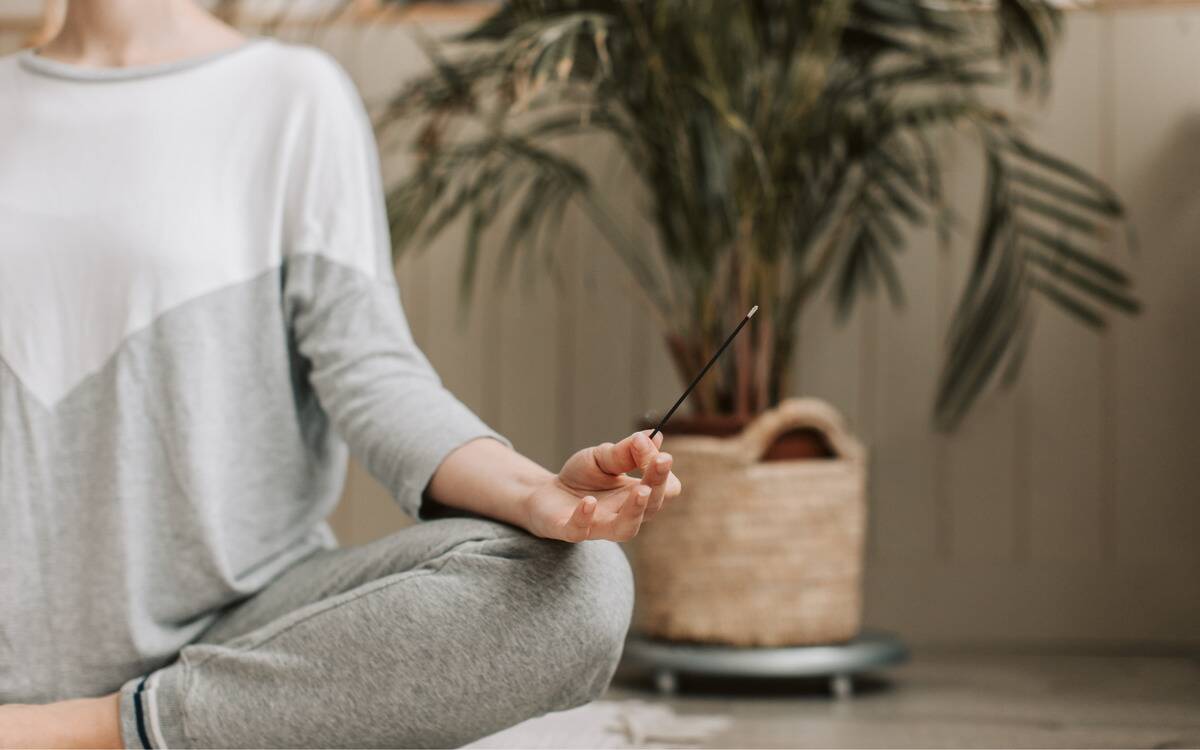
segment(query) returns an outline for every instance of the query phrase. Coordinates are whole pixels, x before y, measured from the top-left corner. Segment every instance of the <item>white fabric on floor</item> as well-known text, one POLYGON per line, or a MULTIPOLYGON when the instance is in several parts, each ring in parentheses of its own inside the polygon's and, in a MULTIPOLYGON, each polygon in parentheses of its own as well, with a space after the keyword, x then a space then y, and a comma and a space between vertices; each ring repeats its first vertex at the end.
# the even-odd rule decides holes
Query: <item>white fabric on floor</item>
POLYGON ((666 748, 695 745, 729 725, 730 720, 722 716, 679 715, 666 705, 634 700, 621 701, 597 701, 571 710, 549 714, 525 722, 470 744, 466 748, 485 749, 526 748, 530 750, 557 748, 666 748))

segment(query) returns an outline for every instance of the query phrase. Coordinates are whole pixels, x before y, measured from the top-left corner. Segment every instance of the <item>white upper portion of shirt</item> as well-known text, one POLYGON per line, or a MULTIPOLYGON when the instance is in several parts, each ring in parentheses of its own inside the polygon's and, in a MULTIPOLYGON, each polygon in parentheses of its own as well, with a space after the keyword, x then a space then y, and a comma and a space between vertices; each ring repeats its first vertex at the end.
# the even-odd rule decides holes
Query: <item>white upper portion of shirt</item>
POLYGON ((125 339, 170 309, 281 264, 285 253, 319 253, 373 275, 379 274, 380 247, 388 236, 374 207, 378 185, 377 157, 360 100, 340 67, 318 49, 253 38, 236 49, 179 63, 132 68, 90 69, 48 60, 28 51, 0 60, 0 329, 0 358, 47 410, 106 363, 125 339))

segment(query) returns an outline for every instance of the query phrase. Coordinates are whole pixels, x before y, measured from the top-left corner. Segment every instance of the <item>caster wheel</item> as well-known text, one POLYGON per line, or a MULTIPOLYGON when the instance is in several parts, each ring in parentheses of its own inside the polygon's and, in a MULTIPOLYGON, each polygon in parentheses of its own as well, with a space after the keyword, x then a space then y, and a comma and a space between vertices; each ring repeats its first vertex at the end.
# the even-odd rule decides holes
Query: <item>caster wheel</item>
POLYGON ((831 691, 836 699, 843 700, 852 697, 853 693, 853 681, 850 675, 844 674, 839 674, 831 677, 830 682, 831 691))
POLYGON ((671 695, 676 693, 678 688, 677 678, 674 672, 666 670, 660 670, 655 673, 654 678, 655 686, 659 693, 666 695, 671 695))

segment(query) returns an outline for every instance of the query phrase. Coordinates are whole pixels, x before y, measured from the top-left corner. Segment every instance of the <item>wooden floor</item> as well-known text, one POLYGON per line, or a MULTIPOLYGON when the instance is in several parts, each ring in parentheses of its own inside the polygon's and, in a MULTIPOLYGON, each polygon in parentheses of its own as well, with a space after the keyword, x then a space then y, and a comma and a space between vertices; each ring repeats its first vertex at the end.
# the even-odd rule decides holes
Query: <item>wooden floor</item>
MULTIPOLYGON (((678 715, 727 716, 733 723, 698 746, 702 747, 743 748, 813 747, 824 748, 1200 748, 1200 656, 1145 657, 1025 654, 927 653, 917 652, 912 662, 889 673, 888 679, 866 682, 852 699, 833 700, 823 683, 682 680, 680 694, 665 700, 678 715)), ((622 669, 606 697, 611 700, 655 699, 646 676, 622 669)))

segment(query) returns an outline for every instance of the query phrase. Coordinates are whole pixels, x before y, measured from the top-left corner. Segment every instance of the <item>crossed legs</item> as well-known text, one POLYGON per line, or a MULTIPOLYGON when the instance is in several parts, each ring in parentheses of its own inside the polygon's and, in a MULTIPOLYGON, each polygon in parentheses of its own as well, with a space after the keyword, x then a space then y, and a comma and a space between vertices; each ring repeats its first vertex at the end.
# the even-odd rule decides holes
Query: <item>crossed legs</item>
POLYGON ((632 578, 621 549, 614 543, 599 540, 575 544, 540 539, 513 527, 480 518, 449 518, 418 524, 369 545, 319 552, 295 566, 254 597, 230 609, 197 642, 184 648, 173 664, 125 685, 119 697, 121 732, 127 747, 296 747, 455 747, 540 714, 584 704, 602 693, 615 670, 632 609, 632 578))

